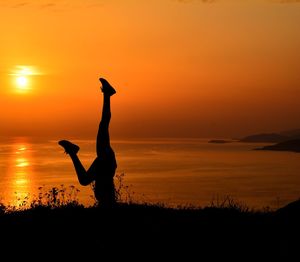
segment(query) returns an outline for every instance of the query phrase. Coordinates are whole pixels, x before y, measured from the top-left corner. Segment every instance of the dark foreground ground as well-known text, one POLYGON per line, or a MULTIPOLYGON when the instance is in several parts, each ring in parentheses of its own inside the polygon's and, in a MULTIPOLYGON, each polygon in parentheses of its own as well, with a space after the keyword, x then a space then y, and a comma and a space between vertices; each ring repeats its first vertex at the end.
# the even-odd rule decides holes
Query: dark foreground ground
POLYGON ((1 241, 1 255, 7 254, 11 257, 18 255, 29 258, 38 257, 43 261, 67 259, 67 261, 82 258, 86 261, 113 261, 121 259, 125 261, 136 260, 143 261, 147 260, 186 261, 245 261, 300 261, 300 204, 296 202, 275 212, 256 212, 244 211, 237 208, 170 209, 157 206, 137 205, 130 205, 124 204, 112 209, 96 208, 87 208, 72 206, 52 209, 45 207, 40 207, 26 211, 1 214, 0 219, 1 241))

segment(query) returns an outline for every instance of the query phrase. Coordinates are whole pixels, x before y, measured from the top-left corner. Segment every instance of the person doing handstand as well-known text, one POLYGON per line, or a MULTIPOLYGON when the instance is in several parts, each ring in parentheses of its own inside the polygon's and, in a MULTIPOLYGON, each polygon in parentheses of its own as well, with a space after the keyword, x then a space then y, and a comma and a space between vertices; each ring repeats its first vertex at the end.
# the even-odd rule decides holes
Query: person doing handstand
POLYGON ((69 154, 74 166, 80 185, 86 186, 95 181, 94 192, 96 198, 100 206, 110 207, 116 204, 116 194, 113 180, 117 166, 115 154, 110 144, 109 127, 111 116, 110 100, 112 95, 116 93, 115 89, 103 78, 99 78, 102 85, 101 89, 103 94, 103 100, 102 117, 100 122, 97 136, 96 147, 97 156, 90 168, 86 171, 77 154, 80 148, 76 145, 66 140, 61 140, 57 143, 65 149, 65 153, 69 154))

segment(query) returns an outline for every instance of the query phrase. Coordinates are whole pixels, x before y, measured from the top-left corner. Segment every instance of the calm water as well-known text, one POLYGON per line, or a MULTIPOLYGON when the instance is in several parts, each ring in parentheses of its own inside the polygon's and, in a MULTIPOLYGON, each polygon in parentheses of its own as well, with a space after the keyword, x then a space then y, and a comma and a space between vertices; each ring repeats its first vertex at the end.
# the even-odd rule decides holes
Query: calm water
MULTIPOLYGON (((221 199, 228 195, 252 207, 259 208, 267 206, 277 208, 300 197, 300 154, 286 152, 252 151, 251 149, 262 145, 237 143, 223 144, 211 144, 206 140, 151 140, 139 141, 113 141, 113 146, 116 152, 118 163, 117 174, 125 173, 124 183, 130 187, 134 199, 149 202, 163 202, 170 205, 209 205, 213 199, 221 199)), ((73 185, 79 189, 79 201, 87 205, 92 204, 92 188, 80 186, 78 182, 69 158, 57 144, 56 141, 46 140, 38 142, 22 138, 17 138, 0 143, 0 194, 2 202, 9 203, 15 205, 19 203, 17 198, 38 193, 38 187, 42 186, 46 189, 63 184, 67 186, 73 185)), ((81 146, 79 156, 87 169, 95 157, 94 141, 84 140, 73 141, 81 146)))

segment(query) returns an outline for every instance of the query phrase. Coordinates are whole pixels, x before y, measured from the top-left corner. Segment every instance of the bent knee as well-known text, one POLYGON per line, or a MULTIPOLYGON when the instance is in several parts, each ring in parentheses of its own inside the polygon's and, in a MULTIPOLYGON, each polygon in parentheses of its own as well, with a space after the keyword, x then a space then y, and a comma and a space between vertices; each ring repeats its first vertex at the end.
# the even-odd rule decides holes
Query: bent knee
POLYGON ((79 180, 79 182, 81 186, 87 186, 93 181, 91 181, 87 179, 83 179, 79 180))

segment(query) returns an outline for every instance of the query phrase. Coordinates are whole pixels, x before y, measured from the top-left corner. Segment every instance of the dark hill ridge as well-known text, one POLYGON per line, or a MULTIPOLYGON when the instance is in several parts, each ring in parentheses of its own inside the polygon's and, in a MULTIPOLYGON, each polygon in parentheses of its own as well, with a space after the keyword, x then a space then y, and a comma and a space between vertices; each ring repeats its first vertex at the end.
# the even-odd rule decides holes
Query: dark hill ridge
MULTIPOLYGON (((293 205, 276 212, 258 212, 243 210, 239 207, 217 208, 213 207, 194 209, 175 209, 143 205, 122 205, 113 209, 106 209, 75 207, 69 207, 52 209, 40 207, 26 211, 9 213, 0 215, 1 240, 1 249, 3 258, 7 248, 12 247, 14 252, 20 252, 20 248, 27 251, 21 255, 40 256, 53 256, 57 262, 65 254, 69 260, 81 255, 88 261, 93 257, 93 261, 105 261, 104 256, 109 255, 108 261, 112 260, 117 257, 124 260, 129 257, 131 261, 136 258, 140 261, 154 260, 167 256, 166 261, 171 261, 180 256, 182 261, 223 261, 286 261, 290 259, 299 254, 300 216, 299 205, 293 205)), ((9 253, 10 257, 14 253, 9 253)))
POLYGON ((261 133, 247 136, 239 140, 240 142, 255 143, 278 143, 290 140, 293 140, 300 139, 300 129, 295 129, 293 130, 288 130, 277 133, 261 133))
POLYGON ((251 135, 241 139, 240 142, 257 143, 272 143, 281 142, 285 141, 289 139, 289 137, 274 133, 263 133, 259 134, 251 135))
POLYGON ((234 142, 234 140, 230 140, 216 139, 212 139, 214 140, 210 140, 209 143, 221 144, 230 143, 234 142))
POLYGON ((256 150, 264 150, 281 151, 287 151, 300 153, 300 139, 296 139, 294 140, 290 140, 278 143, 274 145, 265 146, 261 148, 257 148, 256 150))

